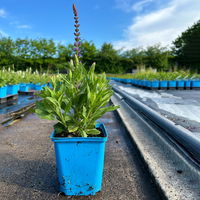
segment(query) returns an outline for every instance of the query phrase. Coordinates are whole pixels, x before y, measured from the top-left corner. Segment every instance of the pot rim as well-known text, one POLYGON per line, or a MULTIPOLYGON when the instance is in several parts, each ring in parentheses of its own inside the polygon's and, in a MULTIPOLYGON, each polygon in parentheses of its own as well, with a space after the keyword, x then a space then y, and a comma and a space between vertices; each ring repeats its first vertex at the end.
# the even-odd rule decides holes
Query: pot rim
POLYGON ((97 123, 96 126, 96 128, 101 128, 105 136, 106 137, 70 137, 72 138, 66 137, 55 137, 55 131, 53 131, 50 137, 53 142, 103 142, 107 141, 108 137, 108 134, 106 129, 103 123, 97 123))

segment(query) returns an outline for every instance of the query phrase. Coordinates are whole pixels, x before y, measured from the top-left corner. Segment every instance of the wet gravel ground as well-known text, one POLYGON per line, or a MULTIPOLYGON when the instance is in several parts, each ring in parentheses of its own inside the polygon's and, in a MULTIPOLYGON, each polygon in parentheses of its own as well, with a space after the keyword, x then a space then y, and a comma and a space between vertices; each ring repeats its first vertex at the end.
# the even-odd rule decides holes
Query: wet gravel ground
POLYGON ((125 84, 114 82, 112 83, 114 84, 130 94, 132 96, 161 114, 162 115, 175 123, 180 125, 194 133, 196 136, 200 137, 200 90, 148 90, 140 88, 135 87, 129 84, 125 84))
POLYGON ((0 200, 54 200, 58 199, 101 200, 156 200, 160 199, 159 195, 147 172, 143 167, 143 165, 138 156, 137 152, 134 148, 128 135, 123 127, 116 118, 113 112, 109 112, 100 121, 105 123, 109 134, 109 139, 107 143, 105 159, 105 164, 103 184, 103 190, 95 196, 81 197, 64 196, 60 195, 58 197, 58 184, 56 178, 55 161, 53 144, 50 140, 49 136, 52 131, 53 122, 39 119, 35 114, 30 114, 10 127, 0 127, 0 200))

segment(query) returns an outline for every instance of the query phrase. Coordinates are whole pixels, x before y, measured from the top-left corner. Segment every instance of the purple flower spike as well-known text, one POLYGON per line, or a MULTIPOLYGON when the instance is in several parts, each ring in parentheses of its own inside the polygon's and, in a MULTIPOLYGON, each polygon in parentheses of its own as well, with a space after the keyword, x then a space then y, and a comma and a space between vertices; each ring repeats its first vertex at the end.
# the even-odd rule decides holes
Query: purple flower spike
POLYGON ((74 36, 75 34, 75 39, 74 48, 75 46, 74 50, 75 54, 77 54, 78 57, 81 57, 81 53, 80 55, 81 49, 79 48, 81 45, 80 39, 81 40, 79 36, 80 36, 79 27, 80 27, 78 13, 77 9, 75 4, 73 4, 73 10, 75 23, 74 25, 75 29, 74 36))

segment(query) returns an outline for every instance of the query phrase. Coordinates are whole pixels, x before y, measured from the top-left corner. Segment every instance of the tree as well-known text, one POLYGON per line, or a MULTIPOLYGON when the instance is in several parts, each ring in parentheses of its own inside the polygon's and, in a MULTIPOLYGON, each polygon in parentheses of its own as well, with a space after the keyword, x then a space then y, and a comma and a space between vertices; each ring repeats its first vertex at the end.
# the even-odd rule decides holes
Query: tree
POLYGON ((114 49, 112 44, 108 43, 104 43, 101 48, 99 52, 98 51, 97 56, 96 63, 97 61, 97 66, 96 68, 97 72, 117 73, 123 72, 124 71, 123 67, 119 64, 121 59, 121 56, 119 55, 119 51, 118 51, 114 49))
POLYGON ((12 65, 14 61, 14 55, 15 45, 12 39, 10 38, 3 37, 1 38, 0 39, 0 64, 1 66, 5 66, 12 65))
POLYGON ((83 41, 80 47, 81 48, 82 62, 86 64, 85 65, 86 68, 92 65, 93 62, 95 62, 97 53, 98 52, 94 43, 90 41, 91 42, 85 41, 83 41))
POLYGON ((62 62, 68 62, 73 56, 73 46, 74 45, 70 44, 67 46, 60 44, 58 44, 57 47, 57 56, 61 63, 62 62))
POLYGON ((200 19, 199 21, 189 28, 178 37, 173 43, 174 45, 173 50, 175 57, 176 55, 176 60, 180 67, 181 66, 186 66, 192 68, 192 69, 200 71, 200 19))
POLYGON ((139 67, 140 66, 145 64, 145 53, 143 49, 139 48, 133 48, 133 49, 126 51, 121 55, 126 58, 131 60, 132 62, 132 68, 135 69, 139 67))
POLYGON ((159 71, 167 70, 169 66, 168 63, 168 59, 169 53, 166 48, 164 48, 159 45, 154 45, 156 46, 152 46, 148 47, 146 51, 145 50, 146 58, 145 65, 148 67, 154 68, 158 70, 159 71))

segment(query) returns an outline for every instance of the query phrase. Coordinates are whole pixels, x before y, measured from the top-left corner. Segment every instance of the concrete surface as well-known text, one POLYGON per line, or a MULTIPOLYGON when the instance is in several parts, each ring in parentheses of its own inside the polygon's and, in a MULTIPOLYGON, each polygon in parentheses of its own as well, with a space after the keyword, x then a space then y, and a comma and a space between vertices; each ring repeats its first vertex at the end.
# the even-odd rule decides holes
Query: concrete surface
POLYGON ((95 196, 83 197, 75 197, 58 195, 58 184, 56 178, 56 170, 53 143, 50 141, 49 136, 52 130, 53 122, 39 119, 35 114, 30 114, 23 119, 16 122, 13 126, 0 128, 0 200, 54 200, 58 199, 103 200, 156 200, 161 198, 154 184, 151 180, 148 173, 144 167, 142 162, 138 156, 136 150, 134 149, 130 139, 122 126, 118 122, 112 113, 107 113, 100 121, 104 122, 108 130, 109 135, 109 139, 106 150, 104 175, 103 184, 103 190, 95 196))
POLYGON ((200 200, 200 192, 199 188, 200 182, 200 169, 193 163, 191 163, 187 156, 166 136, 164 131, 154 126, 151 122, 137 114, 132 108, 127 105, 120 95, 114 95, 112 98, 112 102, 116 105, 120 105, 120 109, 117 110, 130 135, 138 149, 152 176, 160 189, 163 193, 166 198, 172 200, 200 200))
POLYGON ((198 136, 200 136, 200 90, 154 90, 154 91, 143 89, 136 87, 133 86, 129 84, 124 84, 116 82, 112 82, 112 84, 116 84, 119 88, 128 93, 145 104, 158 112, 165 117, 189 130, 198 136))

